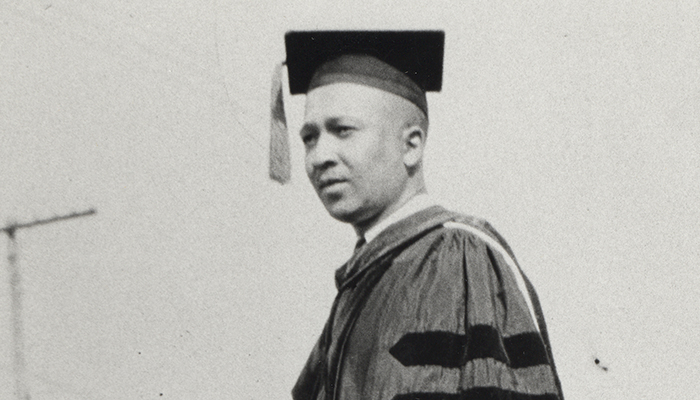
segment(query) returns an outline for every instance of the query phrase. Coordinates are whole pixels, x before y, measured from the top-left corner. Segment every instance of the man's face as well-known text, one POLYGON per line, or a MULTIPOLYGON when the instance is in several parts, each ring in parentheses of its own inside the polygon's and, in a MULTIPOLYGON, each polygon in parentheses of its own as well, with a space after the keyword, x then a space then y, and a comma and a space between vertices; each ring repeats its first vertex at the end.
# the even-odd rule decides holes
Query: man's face
POLYGON ((393 211, 406 185, 408 177, 403 161, 402 127, 404 122, 399 111, 406 100, 392 94, 370 87, 347 83, 337 83, 313 89, 307 96, 305 122, 300 134, 306 149, 305 163, 307 174, 319 197, 330 215, 339 220, 357 226, 393 211))

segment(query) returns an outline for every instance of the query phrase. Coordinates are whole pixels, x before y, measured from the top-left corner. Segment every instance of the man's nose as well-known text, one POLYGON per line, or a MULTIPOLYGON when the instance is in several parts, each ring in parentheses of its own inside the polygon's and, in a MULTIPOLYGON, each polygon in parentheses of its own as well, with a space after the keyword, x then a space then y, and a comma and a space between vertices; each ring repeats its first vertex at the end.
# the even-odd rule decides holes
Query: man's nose
POLYGON ((307 153, 307 161, 313 169, 326 168, 336 164, 338 159, 337 148, 337 141, 330 135, 321 133, 312 149, 307 153))

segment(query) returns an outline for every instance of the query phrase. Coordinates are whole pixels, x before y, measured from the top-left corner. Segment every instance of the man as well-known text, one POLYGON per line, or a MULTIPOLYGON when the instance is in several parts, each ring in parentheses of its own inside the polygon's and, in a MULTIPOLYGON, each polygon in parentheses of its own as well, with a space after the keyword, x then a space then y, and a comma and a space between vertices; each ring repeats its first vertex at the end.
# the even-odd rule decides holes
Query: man
POLYGON ((443 32, 292 32, 287 34, 287 58, 291 93, 307 93, 304 121, 300 134, 306 150, 306 172, 320 199, 332 217, 352 225, 359 239, 355 255, 335 273, 338 293, 329 319, 294 388, 293 399, 563 399, 552 357, 542 314, 534 290, 520 270, 506 242, 484 221, 450 212, 432 202, 426 193, 422 163, 428 128, 428 113, 425 91, 441 88, 443 32))

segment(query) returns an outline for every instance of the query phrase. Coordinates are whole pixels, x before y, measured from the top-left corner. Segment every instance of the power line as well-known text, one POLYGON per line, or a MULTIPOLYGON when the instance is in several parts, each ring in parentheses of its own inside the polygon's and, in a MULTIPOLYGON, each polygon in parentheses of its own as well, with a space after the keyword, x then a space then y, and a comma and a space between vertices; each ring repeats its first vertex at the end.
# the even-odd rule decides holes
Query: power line
POLYGON ((16 230, 21 229, 37 226, 74 218, 92 215, 96 213, 96 209, 92 208, 91 209, 84 211, 50 217, 51 218, 41 219, 23 223, 13 223, 6 226, 0 229, 0 231, 7 233, 11 237, 13 237, 16 230))
POLYGON ((15 392, 17 400, 31 400, 24 377, 25 373, 24 347, 22 319, 22 302, 21 275, 18 263, 18 253, 15 232, 20 229, 26 229, 34 227, 81 217, 89 216, 96 213, 96 209, 92 208, 84 211, 70 213, 22 223, 11 223, 0 229, 0 230, 8 235, 8 264, 10 283, 13 342, 13 366, 15 378, 15 392))

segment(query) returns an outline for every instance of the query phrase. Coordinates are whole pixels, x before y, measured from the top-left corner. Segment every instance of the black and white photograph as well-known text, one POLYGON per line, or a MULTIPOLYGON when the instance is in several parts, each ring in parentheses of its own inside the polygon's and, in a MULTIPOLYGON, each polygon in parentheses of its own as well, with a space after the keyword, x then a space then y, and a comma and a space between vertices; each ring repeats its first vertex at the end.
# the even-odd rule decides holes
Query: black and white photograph
POLYGON ((579 2, 338 1, 127 1, 5 0, 0 11, 0 400, 226 399, 361 400, 476 400, 487 399, 560 400, 693 399, 700 390, 700 4, 696 1, 579 2))

